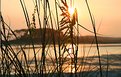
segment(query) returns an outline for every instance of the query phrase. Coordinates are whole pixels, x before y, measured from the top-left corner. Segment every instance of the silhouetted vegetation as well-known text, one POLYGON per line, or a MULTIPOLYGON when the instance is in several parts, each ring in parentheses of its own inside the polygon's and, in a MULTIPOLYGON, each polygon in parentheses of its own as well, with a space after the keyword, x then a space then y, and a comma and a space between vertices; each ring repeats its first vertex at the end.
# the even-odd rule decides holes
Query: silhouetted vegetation
MULTIPOLYGON (((25 17, 25 21, 26 23, 27 29, 15 30, 14 32, 11 28, 5 21, 3 15, 2 17, 2 12, 0 12, 0 16, 1 30, 0 28, 1 38, 0 63, 0 76, 5 77, 9 77, 13 76, 18 77, 99 77, 109 77, 111 73, 117 71, 117 68, 116 70, 110 68, 110 66, 115 66, 115 65, 120 67, 120 58, 121 55, 109 55, 107 51, 106 54, 101 56, 100 51, 99 43, 121 43, 121 39, 119 38, 105 37, 98 36, 95 26, 96 26, 88 3, 87 0, 85 0, 88 10, 92 25, 93 29, 93 31, 91 31, 82 25, 78 23, 78 15, 77 10, 75 7, 72 16, 69 12, 69 5, 68 5, 66 0, 60 0, 60 2, 57 0, 54 1, 56 2, 52 5, 55 5, 56 17, 55 16, 56 19, 53 18, 50 4, 50 0, 33 0, 34 5, 34 10, 32 16, 32 21, 30 21, 30 16, 27 10, 29 10, 28 9, 24 0, 19 0, 25 17), (94 36, 81 36, 80 34, 79 27, 94 34, 94 36), (88 53, 87 54, 84 48, 83 49, 84 45, 79 51, 79 43, 86 43, 90 44, 89 50, 87 51, 88 53), (90 52, 93 44, 96 45, 95 48, 95 53, 90 56, 89 55, 90 52), (42 17, 40 14, 40 9, 44 9, 43 10, 44 15, 42 17), (39 28, 37 30, 36 26, 37 20, 39 28), (60 21, 59 18, 59 14, 62 18, 60 21), (81 52, 81 54, 78 53, 81 52), (78 56, 81 55, 81 57, 78 56), (52 22, 54 21, 55 23, 52 22), (97 54, 96 56, 94 55, 97 54)), ((119 77, 121 73, 117 73, 115 76, 119 77)), ((121 69, 119 68, 119 72, 121 69)))

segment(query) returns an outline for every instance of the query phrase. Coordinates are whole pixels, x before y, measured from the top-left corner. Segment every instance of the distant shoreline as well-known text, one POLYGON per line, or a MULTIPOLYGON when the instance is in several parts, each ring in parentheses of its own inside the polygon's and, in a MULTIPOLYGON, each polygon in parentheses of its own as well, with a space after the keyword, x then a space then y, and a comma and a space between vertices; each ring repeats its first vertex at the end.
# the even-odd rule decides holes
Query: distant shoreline
MULTIPOLYGON (((63 42, 66 44, 70 43, 71 41, 69 40, 65 42, 63 41, 67 39, 64 38, 68 38, 68 35, 65 36, 63 32, 56 30, 48 28, 46 30, 45 36, 46 35, 44 38, 42 34, 44 31, 44 29, 34 29, 32 34, 30 38, 30 34, 29 36, 28 31, 27 29, 15 30, 14 32, 17 38, 11 36, 12 39, 8 41, 10 44, 31 44, 33 40, 34 45, 35 44, 36 45, 40 44, 41 46, 42 42, 46 44, 53 44, 53 40, 55 44, 58 44, 58 40, 60 40, 60 43, 64 43, 63 42), (54 36, 52 39, 52 34, 54 34, 54 36)), ((98 44, 121 44, 121 37, 111 37, 97 36, 98 44)), ((95 36, 78 36, 78 42, 80 44, 93 44, 91 43, 95 44, 96 43, 95 40, 95 36)), ((77 36, 72 37, 76 39, 77 37, 77 36)), ((2 41, 2 42, 8 44, 4 41, 2 41)))
MULTIPOLYGON (((99 47, 117 47, 121 46, 121 45, 117 45, 117 44, 121 44, 121 43, 99 43, 97 44, 101 45, 99 47), (116 44, 115 45, 111 45, 112 44, 116 44), (102 44, 104 45, 102 46, 101 44, 102 44), (107 44, 111 44, 109 45, 107 44)), ((8 44, 15 45, 32 45, 29 43, 11 43, 11 42, 8 44)), ((41 45, 43 44, 34 43, 34 45, 41 45)), ((91 43, 78 43, 81 44, 90 44, 91 46, 91 43)), ((52 43, 50 44, 46 44, 49 45, 54 45, 52 43)), ((56 45, 58 45, 57 42, 56 45)), ((92 43, 95 44, 96 44, 96 43, 92 43)), ((4 43, 5 43, 5 42, 4 41, 4 43)), ((68 42, 68 44, 69 44, 69 43, 68 42)))
MULTIPOLYGON (((121 45, 121 42, 108 42, 106 43, 102 42, 98 42, 98 44, 100 44, 100 47, 106 47, 111 46, 109 47, 113 47, 116 46, 114 47, 121 46, 120 43, 121 45), (105 44, 103 46, 101 44, 105 44), (108 45, 109 43, 110 45, 108 45), (112 44, 113 45, 111 45, 111 44, 112 44), (117 45, 118 44, 120 45, 117 45)), ((33 43, 29 42, 26 42, 22 41, 12 40, 13 41, 8 41, 9 44, 16 45, 26 45, 24 44, 29 45, 33 43)), ((42 45, 42 43, 40 42, 34 42, 34 45, 42 45)), ((95 43, 88 43, 80 42, 82 43, 77 43, 80 44, 97 44, 95 43)), ((7 44, 8 43, 4 41, 0 42, 3 43, 7 44)), ((49 43, 46 45, 53 45, 53 43, 49 43)), ((58 45, 57 41, 55 44, 58 45)), ((67 43, 65 44, 69 44, 71 43, 67 43)))

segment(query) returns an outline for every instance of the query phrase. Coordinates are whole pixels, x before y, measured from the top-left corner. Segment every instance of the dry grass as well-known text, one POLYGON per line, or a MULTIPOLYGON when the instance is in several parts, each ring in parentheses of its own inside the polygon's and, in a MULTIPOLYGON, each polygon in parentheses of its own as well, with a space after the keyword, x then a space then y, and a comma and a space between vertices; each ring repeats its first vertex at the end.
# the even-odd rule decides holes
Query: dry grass
MULTIPOLYGON (((51 7, 49 1, 50 0, 43 0, 44 2, 39 1, 35 0, 35 7, 34 11, 32 15, 32 21, 30 21, 26 5, 25 4, 24 0, 20 0, 20 3, 22 7, 28 29, 29 35, 31 41, 29 45, 23 44, 22 46, 21 44, 17 45, 12 45, 9 41, 9 36, 13 36, 17 41, 18 38, 16 34, 4 20, 2 16, 2 14, 0 14, 1 18, 0 23, 1 21, 1 43, 0 62, 0 75, 3 77, 13 76, 22 77, 66 77, 70 75, 72 77, 72 76, 77 77, 88 77, 92 71, 96 71, 94 73, 98 72, 99 70, 100 76, 101 77, 103 77, 103 71, 102 73, 103 68, 98 44, 97 33, 95 27, 95 23, 90 10, 87 0, 84 2, 86 2, 89 13, 94 31, 91 31, 87 29, 83 26, 78 23, 78 19, 77 10, 75 9, 73 14, 71 17, 68 11, 68 7, 69 7, 66 1, 67 0, 61 0, 61 4, 55 0, 56 16, 56 20, 55 20, 58 33, 57 42, 55 40, 55 36, 53 31, 54 29, 54 22, 53 24, 54 19, 52 16, 51 7), (84 53, 81 59, 78 56, 78 52, 80 51, 78 47, 79 43, 79 39, 78 38, 80 35, 79 31, 79 27, 83 28, 88 31, 94 33, 96 42, 96 46, 98 54, 98 62, 96 65, 92 65, 93 61, 96 58, 90 57, 92 58, 87 58, 89 54, 85 54, 87 55, 86 57, 84 53), (32 36, 32 33, 36 27, 36 20, 38 21, 40 30, 43 28, 43 32, 41 31, 40 37, 42 38, 41 43, 37 46, 39 47, 35 49, 36 45, 32 36), (47 28, 51 28, 52 30, 51 35, 52 33, 52 40, 46 40, 47 28), (43 5, 44 17, 40 17, 40 5, 43 5), (61 11, 61 15, 62 19, 60 20, 59 21, 59 16, 58 9, 62 10, 61 11), (64 36, 61 40, 60 38, 60 33, 62 31, 64 36), (43 18, 43 24, 40 22, 42 22, 41 18, 43 18), (50 45, 49 41, 53 41, 50 45), (29 47, 26 51, 25 47, 29 47), (92 61, 92 64, 87 62, 92 61), (69 73, 66 71, 70 69, 69 73)), ((106 69, 108 72, 108 59, 107 62, 107 69, 106 69)), ((108 74, 105 76, 108 77, 108 74)))

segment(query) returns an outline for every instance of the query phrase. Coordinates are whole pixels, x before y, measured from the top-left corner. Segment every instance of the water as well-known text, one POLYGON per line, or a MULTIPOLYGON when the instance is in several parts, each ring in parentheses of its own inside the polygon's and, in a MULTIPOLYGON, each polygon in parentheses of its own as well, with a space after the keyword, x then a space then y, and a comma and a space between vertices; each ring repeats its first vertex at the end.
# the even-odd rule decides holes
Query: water
MULTIPOLYGON (((98 54, 97 49, 95 44, 79 44, 78 55, 77 66, 79 70, 77 71, 79 72, 83 70, 84 71, 95 71, 99 69, 98 54)), ((99 47, 101 59, 102 64, 104 71, 107 67, 107 63, 109 66, 108 70, 120 70, 121 72, 121 44, 99 44, 99 47), (108 60, 108 64, 107 62, 108 60)), ((49 70, 54 71, 56 67, 54 66, 57 66, 55 58, 55 53, 53 45, 47 45, 45 50, 46 64, 45 63, 46 67, 46 70, 51 71, 49 70)), ((68 72, 72 71, 73 73, 74 69, 73 70, 74 65, 72 64, 71 63, 71 57, 73 57, 73 55, 71 51, 69 49, 69 52, 64 52, 64 49, 61 48, 61 54, 64 54, 62 55, 61 56, 64 63, 63 64, 62 69, 64 69, 64 72, 68 72)), ((35 68, 35 62, 34 51, 31 45, 22 45, 23 50, 25 53, 27 58, 28 64, 31 68, 31 70, 34 70, 35 68)), ((14 45, 11 47, 15 50, 14 51, 17 55, 17 56, 21 63, 22 61, 23 66, 26 66, 24 65, 25 63, 25 58, 23 54, 22 50, 19 45, 14 45)), ((41 65, 42 47, 41 45, 35 45, 35 52, 37 60, 37 62, 39 66, 41 65)), ((59 57, 58 47, 56 44, 57 57, 59 57)), ((70 46, 67 47, 70 48, 70 46)), ((10 53, 12 52, 7 52, 10 53)))
MULTIPOLYGON (((99 44, 100 55, 109 55, 116 54, 114 55, 121 54, 121 44, 99 44)), ((95 44, 90 45, 92 44, 79 44, 78 51, 78 57, 86 56, 84 57, 88 56, 86 57, 91 56, 97 56, 98 54, 97 49, 95 44)), ((55 54, 54 47, 51 45, 47 45, 45 50, 45 54, 46 58, 51 58, 49 57, 54 58, 55 58, 55 54)), ((32 51, 34 51, 32 47, 33 46, 26 45, 28 46, 23 46, 23 48, 26 53, 26 54, 28 57, 30 59, 34 57, 34 52, 32 51)), ((42 46, 40 45, 35 45, 35 49, 36 55, 38 58, 39 60, 41 58, 42 50, 42 46)), ((14 51, 18 53, 22 53, 21 49, 17 46, 13 46, 14 51)), ((63 56, 67 56, 68 54, 68 52, 64 52, 64 51, 65 50, 61 49, 61 53, 62 55, 63 51, 65 55, 63 56)), ((56 48, 57 56, 59 52, 58 51, 58 47, 56 44, 56 48)))

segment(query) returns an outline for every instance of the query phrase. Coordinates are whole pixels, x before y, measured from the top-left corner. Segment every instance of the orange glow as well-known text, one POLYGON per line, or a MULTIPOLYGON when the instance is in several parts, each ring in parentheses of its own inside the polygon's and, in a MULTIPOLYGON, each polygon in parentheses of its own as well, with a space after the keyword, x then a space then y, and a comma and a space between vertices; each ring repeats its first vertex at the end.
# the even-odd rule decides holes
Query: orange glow
POLYGON ((70 7, 68 10, 70 14, 71 17, 74 13, 74 8, 70 7))
MULTIPOLYGON (((99 29, 99 33, 103 34, 107 36, 121 37, 121 21, 120 23, 121 17, 121 9, 120 11, 121 4, 121 0, 109 0, 111 1, 105 0, 89 0, 89 4, 91 11, 93 14, 96 21, 95 24, 97 27, 97 29, 99 25, 101 25, 99 29)), ((22 8, 20 4, 19 0, 10 0, 12 1, 5 0, 1 0, 1 11, 4 18, 4 20, 7 24, 10 23, 13 30, 27 28, 25 19, 22 8)), ((70 12, 70 16, 74 14, 73 12, 75 12, 75 8, 77 9, 78 13, 78 23, 84 26, 90 30, 93 30, 92 27, 90 20, 89 15, 86 4, 85 5, 85 0, 66 0, 68 4, 69 8, 68 9, 69 14, 70 12), (72 3, 69 2, 72 1, 72 3)), ((31 20, 32 12, 33 14, 34 5, 33 0, 25 0, 25 3, 31 20)), ((53 6, 55 2, 55 0, 49 0, 50 4, 51 12, 53 13, 53 17, 56 18, 55 6, 53 6)), ((87 31, 82 28, 79 27, 81 35, 91 35, 93 34, 87 31)), ((40 6, 40 17, 42 21, 44 13, 43 12, 43 2, 40 6)), ((38 21, 37 22, 37 28, 39 28, 38 21)), ((58 14, 59 13, 62 11, 58 10, 58 14)), ((55 29, 56 24, 53 25, 55 25, 54 27, 55 29)), ((59 9, 58 5, 57 8, 59 9)), ((61 19, 61 17, 58 18, 61 19)), ((36 20, 38 20, 37 18, 36 20)), ((60 1, 58 0, 60 2, 61 0, 60 1)))

